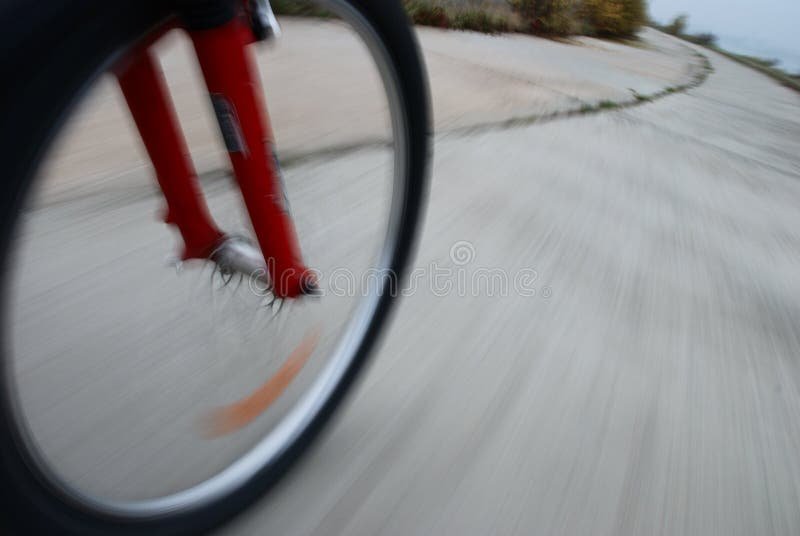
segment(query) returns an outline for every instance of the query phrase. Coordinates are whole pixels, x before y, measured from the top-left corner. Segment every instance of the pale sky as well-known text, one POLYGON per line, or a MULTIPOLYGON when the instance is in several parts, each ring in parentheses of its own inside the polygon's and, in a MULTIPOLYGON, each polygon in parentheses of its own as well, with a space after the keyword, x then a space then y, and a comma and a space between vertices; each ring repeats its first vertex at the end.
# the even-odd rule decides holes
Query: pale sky
POLYGON ((710 31, 720 38, 719 44, 724 48, 736 52, 780 59, 783 67, 792 72, 800 72, 800 0, 649 0, 650 15, 657 21, 663 23, 670 21, 676 14, 685 13, 689 15, 689 31, 694 32, 710 31))

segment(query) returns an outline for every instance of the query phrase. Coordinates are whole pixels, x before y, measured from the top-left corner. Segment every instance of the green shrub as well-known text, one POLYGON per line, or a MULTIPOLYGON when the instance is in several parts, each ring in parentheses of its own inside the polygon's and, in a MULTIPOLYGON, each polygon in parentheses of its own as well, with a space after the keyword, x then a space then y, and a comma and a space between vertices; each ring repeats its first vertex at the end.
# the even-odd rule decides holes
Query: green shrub
POLYGON ((667 25, 663 27, 663 31, 672 35, 677 36, 681 36, 685 34, 687 26, 688 20, 688 15, 682 14, 675 17, 672 22, 667 25))
POLYGON ((578 0, 508 0, 510 6, 522 19, 526 31, 537 34, 562 35, 568 35, 576 33, 581 30, 582 25, 578 16, 579 8, 578 0))
POLYGON ((459 12, 452 18, 451 27, 460 30, 468 30, 488 33, 507 32, 510 28, 510 24, 503 17, 497 16, 493 16, 485 11, 480 9, 467 9, 459 12))
POLYGON ((610 37, 632 37, 646 20, 646 9, 644 0, 583 0, 582 17, 586 26, 586 33, 610 37))
POLYGON ((318 6, 319 5, 307 0, 271 0, 270 4, 275 14, 280 15, 313 17, 330 18, 332 14, 318 6))
POLYGON ((691 42, 704 46, 709 47, 714 47, 717 43, 717 36, 712 33, 701 33, 689 36, 688 37, 691 42))
POLYGON ((403 3, 409 16, 414 23, 419 25, 446 28, 450 27, 450 19, 445 8, 438 4, 424 0, 407 0, 403 3))
POLYGON ((779 63, 779 59, 769 58, 763 58, 752 56, 742 56, 748 61, 754 63, 762 67, 771 68, 775 68, 779 63))

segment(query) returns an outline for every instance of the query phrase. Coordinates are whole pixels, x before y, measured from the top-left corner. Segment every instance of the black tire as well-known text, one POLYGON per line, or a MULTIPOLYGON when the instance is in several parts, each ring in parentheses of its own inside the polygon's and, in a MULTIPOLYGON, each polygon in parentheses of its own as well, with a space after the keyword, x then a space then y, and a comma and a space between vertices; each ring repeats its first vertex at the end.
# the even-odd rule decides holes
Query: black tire
MULTIPOLYGON (((0 71, 3 75, 0 123, 0 160, 3 164, 0 200, 0 272, 2 280, 3 317, 6 313, 11 237, 28 188, 51 139, 85 90, 129 45, 174 14, 171 3, 161 0, 83 0, 36 2, 13 0, 0 6, 0 71)), ((304 452, 340 403, 364 365, 386 323, 394 300, 392 292, 382 292, 374 317, 358 350, 331 396, 298 437, 281 455, 232 493, 202 507, 175 512, 156 518, 132 519, 103 514, 62 495, 42 478, 18 437, 11 406, 13 402, 4 368, 0 366, 0 505, 4 533, 40 534, 194 534, 216 528, 265 493, 304 452)), ((408 129, 405 202, 401 211, 402 232, 393 249, 390 264, 397 276, 402 277, 411 257, 421 222, 425 198, 430 131, 430 115, 426 76, 416 41, 400 3, 396 0, 346 0, 373 28, 391 58, 408 129)), ((1 318, 0 349, 7 352, 6 318, 1 318)), ((385 286, 397 285, 397 281, 386 280, 385 286)))

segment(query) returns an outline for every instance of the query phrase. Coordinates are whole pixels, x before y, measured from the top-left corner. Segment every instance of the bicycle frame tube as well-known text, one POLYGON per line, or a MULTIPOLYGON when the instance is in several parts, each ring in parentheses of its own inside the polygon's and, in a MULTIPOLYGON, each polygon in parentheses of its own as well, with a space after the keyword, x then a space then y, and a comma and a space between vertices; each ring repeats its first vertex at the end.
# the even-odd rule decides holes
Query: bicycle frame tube
MULTIPOLYGON (((274 154, 274 141, 253 60, 246 47, 255 40, 252 31, 243 19, 237 16, 223 25, 209 29, 189 31, 239 186, 269 275, 273 293, 279 298, 296 297, 312 289, 314 282, 302 261, 298 241, 283 188, 279 165, 274 154)), ((184 258, 209 258, 225 236, 217 228, 207 210, 160 70, 147 45, 136 50, 117 74, 122 90, 156 172, 157 178, 168 205, 167 222, 177 226, 185 243, 184 258)))
POLYGON ((294 297, 304 292, 308 273, 302 262, 294 226, 290 216, 279 167, 274 151, 274 140, 261 94, 261 89, 253 59, 246 47, 253 39, 251 30, 241 18, 236 17, 224 25, 216 28, 189 32, 206 82, 229 155, 240 188, 258 241, 265 258, 275 294, 281 297, 294 297))
POLYGON ((200 190, 186 144, 181 133, 172 104, 169 98, 162 72, 148 49, 144 47, 137 50, 128 58, 126 63, 117 73, 118 81, 156 173, 157 180, 167 202, 166 222, 176 226, 184 241, 183 259, 208 258, 223 236, 211 218, 200 190))

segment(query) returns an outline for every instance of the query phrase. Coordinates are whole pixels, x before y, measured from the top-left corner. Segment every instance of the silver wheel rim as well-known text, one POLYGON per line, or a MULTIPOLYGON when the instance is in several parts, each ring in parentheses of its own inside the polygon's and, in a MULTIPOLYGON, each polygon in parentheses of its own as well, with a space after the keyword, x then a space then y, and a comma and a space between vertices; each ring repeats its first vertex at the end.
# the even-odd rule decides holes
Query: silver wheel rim
MULTIPOLYGON (((21 446, 38 474, 65 502, 100 515, 127 520, 148 520, 199 510, 233 493, 250 482, 265 468, 274 465, 288 449, 300 438, 333 395, 359 351, 376 315, 383 292, 397 274, 392 271, 392 263, 401 231, 403 210, 406 204, 409 134, 397 75, 390 55, 380 38, 367 20, 344 0, 313 0, 322 7, 338 16, 352 28, 366 46, 380 74, 390 111, 394 159, 391 200, 385 236, 376 268, 383 277, 373 279, 324 368, 300 399, 272 430, 244 455, 219 473, 189 489, 155 499, 128 501, 107 500, 86 494, 62 479, 48 466, 25 424, 12 381, 6 380, 12 418, 21 446)), ((7 369, 9 360, 2 365, 7 369)))

